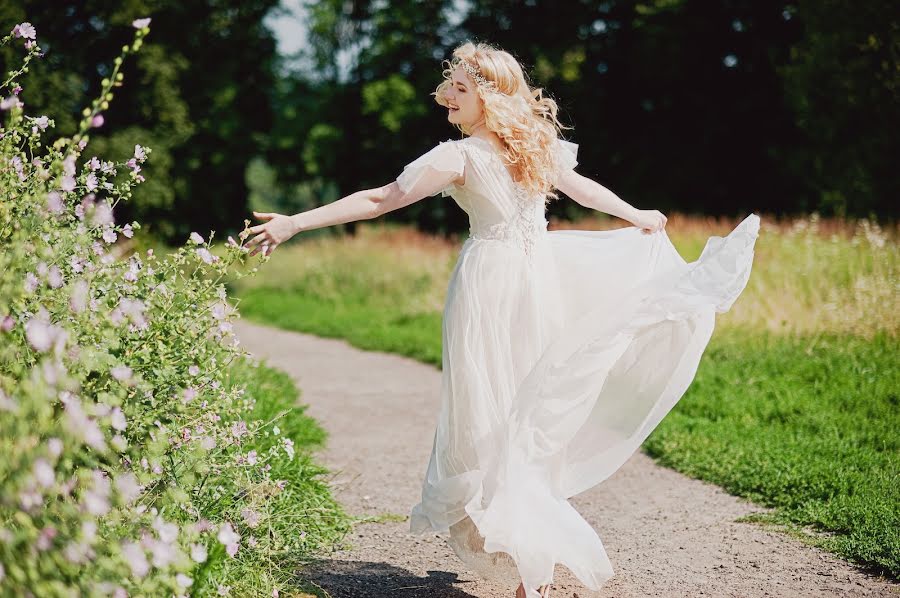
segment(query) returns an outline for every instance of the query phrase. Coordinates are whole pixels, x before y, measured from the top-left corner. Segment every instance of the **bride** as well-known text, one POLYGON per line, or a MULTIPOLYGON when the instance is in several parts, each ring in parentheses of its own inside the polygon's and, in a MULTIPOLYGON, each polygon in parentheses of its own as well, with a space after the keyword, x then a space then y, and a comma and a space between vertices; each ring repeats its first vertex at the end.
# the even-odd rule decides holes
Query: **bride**
POLYGON ((561 138, 556 103, 529 85, 516 58, 487 44, 465 43, 454 50, 433 97, 464 137, 441 142, 405 166, 397 179, 381 187, 357 191, 333 203, 294 215, 253 213, 264 222, 241 233, 252 253, 270 255, 277 246, 302 231, 380 216, 436 194, 451 198, 469 215, 470 235, 463 244, 449 280, 442 320, 442 368, 441 403, 420 502, 410 510, 410 532, 443 534, 454 552, 475 574, 490 580, 517 585, 516 598, 548 597, 556 564, 565 566, 587 587, 596 591, 614 572, 598 534, 567 499, 600 483, 622 466, 689 388, 712 333, 716 314, 727 311, 743 290, 749 277, 760 218, 751 213, 726 237, 710 237, 700 257, 689 264, 678 254, 665 232, 666 218, 660 211, 635 208, 598 183, 576 172, 578 145, 561 138), (546 203, 557 198, 557 189, 581 205, 625 219, 634 226, 607 231, 547 230, 546 203))

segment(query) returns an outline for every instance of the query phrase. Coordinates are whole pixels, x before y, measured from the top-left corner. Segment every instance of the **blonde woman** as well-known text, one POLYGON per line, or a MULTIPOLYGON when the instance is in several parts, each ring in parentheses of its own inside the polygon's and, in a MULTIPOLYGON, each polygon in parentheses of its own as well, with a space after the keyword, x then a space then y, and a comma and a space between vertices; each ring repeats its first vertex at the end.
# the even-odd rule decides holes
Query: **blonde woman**
POLYGON ((665 234, 666 217, 658 211, 636 209, 599 184, 575 171, 578 145, 561 139, 556 103, 528 84, 520 64, 508 53, 483 43, 465 43, 454 50, 433 97, 464 137, 442 142, 407 165, 395 181, 378 188, 359 191, 328 205, 291 216, 256 213, 266 223, 247 229, 253 251, 267 253, 298 232, 363 219, 372 219, 438 193, 452 198, 470 217, 470 235, 462 247, 448 286, 442 325, 443 355, 441 405, 420 502, 411 509, 411 533, 440 532, 469 569, 487 579, 517 584, 516 598, 547 597, 557 563, 567 567, 586 587, 596 590, 615 573, 597 534, 567 500, 603 481, 624 464, 688 388, 713 330, 716 313, 726 312, 747 284, 760 217, 750 213, 726 238, 711 237, 698 260, 687 264, 665 234), (607 231, 548 231, 544 205, 556 197, 555 188, 582 205, 623 218, 634 226, 607 231))

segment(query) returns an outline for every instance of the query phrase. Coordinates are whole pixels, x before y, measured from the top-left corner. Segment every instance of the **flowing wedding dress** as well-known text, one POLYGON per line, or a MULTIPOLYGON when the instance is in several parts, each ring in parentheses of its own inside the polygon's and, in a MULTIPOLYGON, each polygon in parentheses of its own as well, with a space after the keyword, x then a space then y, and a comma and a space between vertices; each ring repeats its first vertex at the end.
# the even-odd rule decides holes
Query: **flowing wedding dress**
MULTIPOLYGON (((760 218, 751 213, 726 237, 710 237, 697 261, 686 263, 663 230, 648 235, 635 226, 605 231, 547 231, 544 196, 529 196, 512 178, 497 150, 481 137, 443 141, 405 167, 396 182, 410 197, 451 196, 470 218, 470 235, 462 246, 448 285, 442 324, 442 371, 441 404, 420 503, 411 508, 410 532, 442 532, 453 550, 472 571, 488 580, 524 584, 529 598, 538 598, 535 588, 551 582, 556 563, 566 566, 587 588, 598 590, 614 573, 599 536, 566 500, 602 482, 624 464, 688 389, 714 328, 715 314, 727 311, 748 283, 760 218), (464 173, 464 185, 452 183, 464 173)), ((554 149, 558 175, 577 166, 577 144, 559 139, 554 149)))

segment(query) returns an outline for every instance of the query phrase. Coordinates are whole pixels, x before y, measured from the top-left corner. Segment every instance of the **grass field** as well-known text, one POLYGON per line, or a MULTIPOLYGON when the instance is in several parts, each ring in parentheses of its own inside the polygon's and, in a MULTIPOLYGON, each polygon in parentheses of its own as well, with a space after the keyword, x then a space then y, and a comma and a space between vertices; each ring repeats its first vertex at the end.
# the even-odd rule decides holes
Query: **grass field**
MULTIPOLYGON (((730 312, 719 316, 715 333, 691 387, 680 403, 646 441, 643 448, 660 462, 692 476, 719 484, 730 492, 776 508, 776 515, 768 520, 872 570, 900 579, 900 403, 898 389, 897 230, 884 231, 870 222, 853 223, 807 219, 777 223, 763 216, 751 281, 730 312)), ((402 227, 374 223, 363 226, 356 238, 320 237, 284 244, 255 277, 242 279, 234 288, 243 317, 288 329, 346 339, 358 347, 399 353, 440 366, 440 316, 447 282, 459 249, 459 240, 436 239, 402 227)), ((686 260, 696 259, 709 235, 725 235, 738 221, 688 218, 668 215, 667 232, 686 260)), ((551 223, 551 228, 603 229, 623 226, 621 221, 598 219, 571 224, 551 223)))

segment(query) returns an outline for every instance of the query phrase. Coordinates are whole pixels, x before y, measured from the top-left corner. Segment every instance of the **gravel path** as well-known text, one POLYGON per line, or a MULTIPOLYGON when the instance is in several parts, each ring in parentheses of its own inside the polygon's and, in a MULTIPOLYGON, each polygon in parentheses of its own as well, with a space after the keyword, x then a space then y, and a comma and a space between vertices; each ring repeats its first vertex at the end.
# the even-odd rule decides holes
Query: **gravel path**
MULTIPOLYGON (((408 532, 408 511, 418 501, 431 447, 439 402, 440 370, 401 356, 359 350, 342 341, 278 330, 240 321, 235 329, 247 351, 290 374, 301 390, 301 401, 330 434, 327 448, 318 457, 333 471, 332 491, 352 515, 380 517, 379 522, 357 524, 348 539, 353 549, 333 553, 318 566, 303 574, 336 598, 512 598, 515 589, 490 585, 466 571, 445 542, 437 535, 414 536, 408 532)), ((900 596, 900 586, 865 574, 838 558, 759 525, 734 522, 737 517, 766 510, 728 494, 717 487, 659 466, 639 450, 624 466, 602 484, 571 499, 574 506, 599 533, 617 574, 598 592, 585 591, 563 566, 556 569, 552 598, 596 596, 622 598, 709 596, 746 598, 767 596, 790 597, 900 596)))

